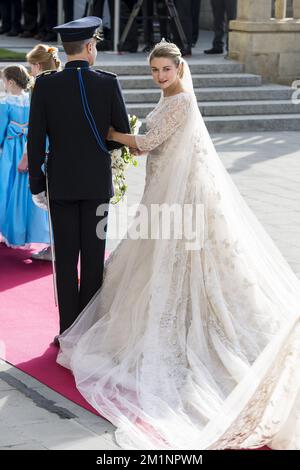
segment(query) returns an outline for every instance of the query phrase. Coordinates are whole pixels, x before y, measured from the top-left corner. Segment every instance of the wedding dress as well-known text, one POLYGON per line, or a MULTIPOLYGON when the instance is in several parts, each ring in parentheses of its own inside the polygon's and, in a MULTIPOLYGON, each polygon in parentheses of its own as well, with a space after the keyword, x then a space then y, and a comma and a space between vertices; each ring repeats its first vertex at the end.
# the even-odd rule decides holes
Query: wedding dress
MULTIPOLYGON (((147 134, 136 137, 139 149, 148 151, 146 181, 141 204, 149 209, 152 204, 200 204, 204 208, 201 222, 197 226, 200 243, 198 249, 188 249, 183 239, 139 238, 125 237, 106 262, 104 284, 72 326, 60 336, 61 349, 57 361, 72 371, 79 391, 94 408, 117 427, 116 440, 123 449, 236 449, 268 446, 275 449, 300 449, 300 283, 270 237, 245 202, 220 161, 198 109, 195 95, 190 87, 189 91, 163 98, 147 118, 147 134)), ((132 226, 138 225, 139 209, 132 226)), ((152 221, 153 226, 159 224, 159 217, 152 221)))

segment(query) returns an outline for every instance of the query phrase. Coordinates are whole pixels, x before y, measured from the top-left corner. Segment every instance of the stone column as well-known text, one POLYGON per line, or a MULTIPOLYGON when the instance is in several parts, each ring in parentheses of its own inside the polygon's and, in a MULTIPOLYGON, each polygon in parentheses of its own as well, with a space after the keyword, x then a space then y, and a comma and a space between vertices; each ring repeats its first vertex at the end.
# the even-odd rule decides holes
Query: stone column
POLYGON ((270 14, 272 6, 272 0, 239 0, 237 8, 237 19, 243 21, 256 21, 267 20, 270 18, 270 14))
POLYGON ((300 19, 300 0, 293 0, 293 13, 294 19, 300 19))
POLYGON ((294 0, 294 14, 299 16, 295 18, 285 18, 285 1, 277 1, 276 13, 279 18, 271 18, 272 4, 272 0, 238 0, 238 10, 237 19, 230 22, 229 47, 229 57, 244 64, 245 71, 249 73, 256 73, 261 75, 265 81, 271 81, 279 83, 290 84, 300 76, 300 0, 294 0))

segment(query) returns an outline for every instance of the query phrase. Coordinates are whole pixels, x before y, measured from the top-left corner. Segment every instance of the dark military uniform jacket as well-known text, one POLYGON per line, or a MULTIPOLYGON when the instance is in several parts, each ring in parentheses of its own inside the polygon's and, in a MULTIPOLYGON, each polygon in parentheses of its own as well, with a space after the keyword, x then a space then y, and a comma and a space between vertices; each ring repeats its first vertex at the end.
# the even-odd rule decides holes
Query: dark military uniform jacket
POLYGON ((123 133, 130 133, 128 118, 120 87, 116 75, 102 71, 96 71, 88 68, 88 61, 72 61, 67 63, 64 70, 60 72, 42 74, 36 81, 31 102, 27 150, 28 150, 30 188, 32 193, 36 194, 45 190, 45 175, 42 168, 45 160, 45 151, 47 145, 49 153, 48 158, 49 194, 51 199, 72 200, 99 199, 106 200, 113 196, 111 160, 108 150, 120 147, 117 143, 106 141, 107 150, 100 148, 94 135, 84 112, 76 67, 82 67, 82 75, 90 110, 94 118, 98 131, 104 142, 110 126, 123 133))

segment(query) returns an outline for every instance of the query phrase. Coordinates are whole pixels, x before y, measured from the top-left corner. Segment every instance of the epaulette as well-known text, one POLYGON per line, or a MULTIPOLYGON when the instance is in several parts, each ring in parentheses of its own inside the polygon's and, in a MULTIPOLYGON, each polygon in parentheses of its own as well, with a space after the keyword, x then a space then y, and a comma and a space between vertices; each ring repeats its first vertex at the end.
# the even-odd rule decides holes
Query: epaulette
POLYGON ((95 71, 100 73, 104 73, 103 74, 115 77, 116 77, 118 76, 114 73, 106 71, 100 69, 96 69, 95 71))
POLYGON ((47 70, 45 71, 44 71, 40 73, 36 76, 36 79, 40 78, 40 77, 52 75, 52 74, 57 73, 57 70, 47 70))

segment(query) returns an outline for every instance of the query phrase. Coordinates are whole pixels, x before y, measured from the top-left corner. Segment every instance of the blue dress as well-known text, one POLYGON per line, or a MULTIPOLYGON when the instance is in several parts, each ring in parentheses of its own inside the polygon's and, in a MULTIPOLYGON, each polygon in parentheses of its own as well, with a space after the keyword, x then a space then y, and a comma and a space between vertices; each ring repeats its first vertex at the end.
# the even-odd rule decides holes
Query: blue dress
POLYGON ((49 243, 49 237, 48 216, 47 212, 34 205, 29 187, 29 180, 28 173, 19 173, 17 167, 23 155, 27 139, 28 124, 29 116, 30 98, 28 93, 23 92, 21 95, 8 95, 0 101, 0 231, 7 244, 11 246, 23 246, 30 243, 49 243))

